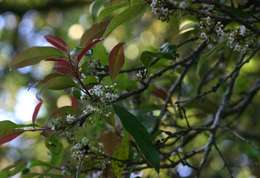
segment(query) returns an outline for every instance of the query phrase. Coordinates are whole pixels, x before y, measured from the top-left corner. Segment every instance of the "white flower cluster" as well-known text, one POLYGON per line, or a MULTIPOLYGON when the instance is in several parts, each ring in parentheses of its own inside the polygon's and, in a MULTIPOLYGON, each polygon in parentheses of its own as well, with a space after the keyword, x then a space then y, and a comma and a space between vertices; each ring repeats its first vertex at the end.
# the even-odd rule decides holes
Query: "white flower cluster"
POLYGON ((147 69, 141 69, 137 71, 136 76, 136 77, 141 80, 145 78, 146 78, 148 70, 147 72, 147 69))
POLYGON ((77 118, 74 116, 70 114, 68 114, 65 119, 68 124, 72 124, 77 118))
POLYGON ((113 91, 116 84, 112 85, 103 85, 99 84, 92 87, 92 88, 88 90, 91 95, 99 98, 101 102, 105 103, 109 103, 117 99, 118 97, 118 95, 113 91))
POLYGON ((172 10, 169 10, 168 6, 167 8, 167 1, 165 0, 152 0, 152 2, 150 6, 151 6, 153 14, 158 18, 163 21, 168 21, 169 19, 169 17, 172 12, 172 10))
POLYGON ((61 124, 60 119, 56 118, 57 119, 51 119, 47 122, 47 126, 50 128, 52 129, 50 130, 58 130, 56 129, 60 128, 61 124))
POLYGON ((73 159, 80 160, 84 157, 89 148, 88 146, 89 142, 89 140, 85 137, 83 137, 80 142, 71 147, 71 152, 72 152, 71 156, 73 159))
POLYGON ((211 23, 214 21, 209 17, 207 17, 207 18, 200 22, 200 28, 201 30, 200 37, 202 40, 206 40, 210 42, 217 43, 221 43, 225 41, 227 42, 227 46, 235 51, 240 51, 241 53, 245 53, 249 46, 249 45, 244 42, 243 41, 247 33, 247 30, 245 26, 244 25, 240 25, 239 28, 233 30, 227 29, 225 29, 223 24, 220 22, 215 23, 217 24, 211 23), (210 37, 206 34, 211 32, 211 29, 215 29, 214 30, 215 37, 211 35, 211 39, 208 38, 210 37))
POLYGON ((86 115, 91 113, 97 111, 97 107, 96 109, 93 105, 87 104, 83 111, 84 114, 86 115))
POLYGON ((88 158, 87 153, 90 149, 91 151, 92 152, 100 153, 104 154, 104 152, 102 150, 102 144, 98 143, 92 143, 87 137, 83 137, 80 141, 71 147, 71 157, 76 160, 80 160, 84 157, 88 158))

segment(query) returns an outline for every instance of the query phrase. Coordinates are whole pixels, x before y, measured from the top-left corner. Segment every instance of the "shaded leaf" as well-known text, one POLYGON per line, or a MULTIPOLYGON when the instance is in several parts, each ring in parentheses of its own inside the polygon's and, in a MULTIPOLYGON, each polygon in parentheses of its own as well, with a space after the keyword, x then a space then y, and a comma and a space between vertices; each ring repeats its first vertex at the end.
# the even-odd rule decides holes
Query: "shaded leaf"
POLYGON ((58 165, 60 165, 62 161, 63 151, 63 146, 59 139, 53 135, 54 136, 49 137, 45 142, 46 147, 47 147, 50 152, 51 156, 51 164, 58 165))
POLYGON ((115 112, 121 120, 122 124, 126 130, 127 131, 132 135, 136 143, 140 149, 148 163, 153 167, 154 167, 157 172, 159 172, 160 166, 160 156, 154 145, 152 144, 152 140, 151 136, 144 127, 133 114, 129 113, 126 109, 118 105, 114 105, 114 108, 115 112))
POLYGON ((108 36, 113 30, 122 24, 136 17, 142 13, 143 13, 144 10, 146 6, 147 5, 143 2, 139 2, 141 3, 136 3, 132 5, 121 13, 114 17, 109 24, 104 35, 104 36, 108 36))
POLYGON ((83 36, 81 38, 80 42, 81 46, 85 47, 86 46, 91 43, 94 39, 98 39, 102 38, 103 35, 106 30, 107 27, 110 21, 111 20, 106 19, 104 20, 99 23, 94 24, 91 28, 84 32, 83 36))
POLYGON ((64 57, 64 55, 62 52, 55 48, 51 47, 31 47, 33 48, 29 48, 16 55, 16 57, 12 60, 11 65, 11 67, 18 68, 24 67, 26 66, 33 65, 38 63, 42 60, 49 58, 55 58, 64 57))
MULTIPOLYGON (((127 160, 129 156, 129 136, 127 132, 125 132, 121 142, 120 145, 117 146, 113 154, 113 158, 114 157, 120 160, 127 160)), ((113 172, 116 177, 117 178, 121 178, 123 173, 124 167, 120 161, 117 161, 113 160, 112 163, 112 168, 113 172)))
POLYGON ((125 43, 120 43, 116 45, 112 50, 109 55, 109 73, 112 79, 116 79, 115 78, 118 74, 120 71, 120 70, 123 66, 125 59, 124 55, 124 51, 123 44, 125 43))
POLYGON ((56 90, 60 90, 73 87, 75 84, 72 79, 66 76, 59 74, 55 73, 47 75, 42 81, 40 81, 38 85, 44 87, 48 89, 56 90))
POLYGON ((164 98, 165 100, 167 96, 167 92, 162 88, 155 88, 152 90, 152 94, 164 100, 164 98))
POLYGON ((69 49, 67 44, 61 39, 57 37, 50 35, 46 35, 45 38, 48 42, 58 49, 62 50, 60 51, 68 52, 68 48, 69 49))
POLYGON ((104 150, 106 154, 111 155, 114 153, 115 149, 120 143, 121 139, 120 136, 118 136, 115 132, 109 131, 107 132, 105 132, 101 134, 100 139, 100 140, 104 146, 104 150))

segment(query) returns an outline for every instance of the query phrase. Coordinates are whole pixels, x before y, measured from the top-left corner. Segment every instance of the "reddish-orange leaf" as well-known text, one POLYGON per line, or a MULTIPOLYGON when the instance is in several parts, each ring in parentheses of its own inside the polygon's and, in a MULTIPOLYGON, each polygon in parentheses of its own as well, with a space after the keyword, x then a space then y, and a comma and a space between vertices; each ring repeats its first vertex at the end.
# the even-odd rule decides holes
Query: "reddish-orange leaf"
POLYGON ((55 62, 54 67, 54 71, 61 74, 65 74, 74 75, 75 73, 72 66, 69 61, 63 58, 48 58, 50 59, 46 59, 46 61, 53 61, 55 62))
POLYGON ((60 51, 68 52, 68 45, 61 39, 57 37, 50 35, 46 35, 45 38, 48 42, 58 49, 62 50, 60 51))
POLYGON ((124 55, 124 49, 123 47, 124 43, 120 43, 116 45, 112 50, 109 55, 109 73, 112 79, 116 79, 115 78, 118 74, 123 66, 125 58, 124 55))
POLYGON ((77 58, 78 64, 80 61, 87 52, 89 50, 95 46, 96 44, 102 40, 104 39, 93 39, 93 40, 87 43, 86 44, 82 51, 78 54, 77 58))
POLYGON ((108 25, 110 21, 109 19, 106 19, 104 20, 99 23, 94 24, 90 29, 86 30, 82 37, 81 38, 80 42, 81 46, 85 47, 87 44, 91 43, 94 39, 98 39, 102 38, 103 35, 106 30, 108 25))
POLYGON ((32 117, 32 122, 34 125, 38 114, 43 102, 42 100, 39 100, 38 104, 35 106, 34 111, 32 117))
POLYGON ((70 97, 71 101, 71 105, 73 109, 77 110, 78 106, 78 102, 76 97, 72 96, 70 97))
POLYGON ((24 132, 25 131, 20 130, 18 131, 14 131, 16 132, 12 133, 2 136, 0 136, 0 145, 1 145, 10 141, 14 139, 24 132))
POLYGON ((165 99, 167 97, 167 93, 164 89, 160 88, 156 88, 152 91, 153 95, 154 95, 162 99, 165 99))

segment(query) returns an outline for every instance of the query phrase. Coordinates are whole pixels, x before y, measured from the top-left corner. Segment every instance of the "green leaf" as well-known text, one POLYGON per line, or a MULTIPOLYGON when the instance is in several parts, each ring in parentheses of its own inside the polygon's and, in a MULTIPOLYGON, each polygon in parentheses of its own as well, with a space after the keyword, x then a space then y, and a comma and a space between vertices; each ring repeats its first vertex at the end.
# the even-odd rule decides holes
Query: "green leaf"
MULTIPOLYGON (((121 142, 120 144, 115 150, 113 154, 113 158, 114 157, 120 160, 127 160, 129 156, 129 138, 128 133, 125 132, 121 142)), ((120 178, 123 177, 122 175, 124 168, 121 162, 119 161, 112 161, 112 168, 113 172, 116 177, 116 178, 120 178)))
POLYGON ((115 78, 118 74, 123 66, 125 60, 124 53, 124 49, 123 47, 124 43, 120 43, 118 44, 114 47, 110 53, 109 58, 109 73, 112 79, 116 79, 115 78))
POLYGON ((104 8, 100 13, 98 17, 99 20, 100 18, 100 20, 105 18, 106 17, 111 16, 113 12, 122 8, 128 5, 128 2, 126 1, 121 1, 121 2, 114 4, 113 4, 109 6, 104 8))
POLYGON ((148 68, 151 64, 153 60, 157 55, 157 53, 146 51, 145 51, 141 54, 140 58, 141 62, 145 65, 144 66, 148 68))
POLYGON ((49 137, 45 142, 46 147, 49 149, 51 156, 51 164, 57 165, 57 166, 61 164, 63 156, 63 146, 59 139, 53 135, 54 136, 49 137))
POLYGON ((127 9, 122 12, 112 19, 108 26, 104 35, 104 36, 108 36, 113 30, 122 24, 136 17, 141 14, 142 14, 145 9, 146 5, 147 6, 143 0, 142 2, 138 3, 136 3, 132 5, 127 9))
POLYGON ((99 11, 102 7, 104 3, 105 0, 97 0, 93 1, 93 2, 90 6, 90 12, 94 20, 95 18, 96 20, 97 15, 99 11))
MULTIPOLYGON (((24 169, 26 165, 24 161, 17 161, 16 163, 3 169, 2 171, 4 172, 4 176, 6 173, 8 176, 9 177, 13 176, 20 172, 24 169)), ((0 177, 2 178, 2 176, 0 172, 0 177)))
POLYGON ((136 143, 140 149, 148 163, 153 167, 154 167, 157 172, 159 172, 160 166, 160 156, 154 145, 152 144, 152 140, 151 136, 144 127, 133 114, 129 113, 126 109, 118 105, 114 105, 114 108, 115 112, 121 120, 122 124, 126 130, 127 131, 132 135, 136 143))
POLYGON ((72 79, 67 76, 55 73, 47 75, 42 81, 40 81, 38 85, 45 88, 53 90, 60 90, 73 87, 76 86, 72 79))
POLYGON ((33 48, 29 48, 23 51, 17 55, 16 56, 11 63, 11 67, 15 68, 19 68, 27 66, 36 64, 45 59, 52 58, 57 58, 64 57, 64 53, 55 48, 51 47, 31 47, 33 48))

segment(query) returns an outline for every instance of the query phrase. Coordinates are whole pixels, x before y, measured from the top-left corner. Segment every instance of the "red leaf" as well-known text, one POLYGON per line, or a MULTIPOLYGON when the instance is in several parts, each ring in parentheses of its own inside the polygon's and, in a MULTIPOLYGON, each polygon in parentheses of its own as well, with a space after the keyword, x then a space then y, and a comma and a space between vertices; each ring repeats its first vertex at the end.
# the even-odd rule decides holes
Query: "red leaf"
POLYGON ((54 66, 54 70, 58 72, 58 73, 65 74, 69 74, 74 75, 74 73, 73 69, 71 65, 68 61, 64 60, 59 60, 61 61, 56 61, 54 66))
POLYGON ((164 89, 160 88, 156 88, 152 91, 153 95, 154 95, 164 100, 165 98, 166 100, 167 94, 167 93, 164 89))
POLYGON ((80 61, 87 52, 89 50, 94 47, 97 43, 103 40, 104 39, 94 39, 88 43, 86 43, 86 44, 82 51, 78 54, 77 58, 78 64, 80 61))
POLYGON ((45 38, 47 41, 58 49, 62 50, 60 51, 68 52, 68 47, 66 43, 61 39, 57 37, 50 35, 46 35, 45 38))
POLYGON ((0 139, 0 145, 1 145, 14 139, 24 132, 25 131, 20 130, 18 131, 17 131, 13 133, 8 134, 4 136, 1 136, 0 139))
POLYGON ((98 39, 102 38, 103 35, 106 30, 108 25, 110 21, 109 19, 106 19, 104 20, 99 23, 94 24, 90 29, 86 30, 81 38, 80 42, 81 46, 85 47, 87 43, 88 44, 91 43, 94 39, 98 39))
POLYGON ((78 102, 76 98, 77 97, 72 96, 70 98, 71 100, 71 104, 72 108, 76 110, 78 107, 78 102))
POLYGON ((56 73, 65 74, 74 75, 75 73, 72 66, 69 62, 69 61, 63 58, 50 58, 45 61, 54 61, 55 63, 54 67, 54 71, 58 72, 56 73))
POLYGON ((125 59, 124 55, 124 51, 123 47, 124 43, 120 43, 116 45, 112 50, 109 55, 109 73, 112 79, 116 79, 115 78, 120 71, 120 70, 123 66, 125 59))
POLYGON ((39 111, 42 105, 43 101, 41 100, 39 100, 38 104, 35 106, 32 118, 32 122, 34 125, 39 111))

